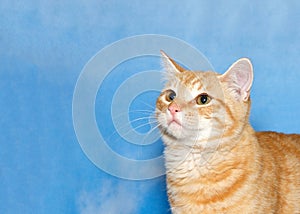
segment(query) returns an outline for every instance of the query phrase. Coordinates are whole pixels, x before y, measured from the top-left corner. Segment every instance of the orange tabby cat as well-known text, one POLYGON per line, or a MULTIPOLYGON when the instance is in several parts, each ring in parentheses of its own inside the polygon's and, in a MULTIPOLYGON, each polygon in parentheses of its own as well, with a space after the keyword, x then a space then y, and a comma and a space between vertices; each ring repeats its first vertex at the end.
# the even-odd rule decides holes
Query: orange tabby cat
POLYGON ((172 213, 184 213, 188 214, 201 213, 300 213, 300 135, 289 135, 272 132, 255 132, 249 123, 250 101, 250 90, 253 78, 253 72, 251 62, 244 58, 237 61, 222 75, 210 71, 206 72, 192 72, 183 68, 162 52, 164 65, 167 72, 167 82, 165 88, 157 100, 156 113, 165 146, 165 157, 166 163, 168 195, 172 213))

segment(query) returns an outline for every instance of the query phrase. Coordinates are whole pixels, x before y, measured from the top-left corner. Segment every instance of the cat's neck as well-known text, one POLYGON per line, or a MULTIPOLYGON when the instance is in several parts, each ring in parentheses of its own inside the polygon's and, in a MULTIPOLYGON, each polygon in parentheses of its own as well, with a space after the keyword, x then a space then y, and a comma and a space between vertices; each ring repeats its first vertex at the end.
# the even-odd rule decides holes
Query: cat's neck
POLYGON ((257 140, 255 136, 255 133, 251 126, 247 124, 243 129, 243 131, 237 135, 229 136, 215 137, 208 140, 200 140, 197 142, 188 142, 181 140, 164 139, 166 143, 165 154, 167 173, 177 171, 179 177, 184 176, 188 177, 190 176, 194 177, 201 176, 214 172, 220 171, 220 167, 226 168, 227 170, 231 167, 235 167, 250 163, 249 160, 254 159, 257 144, 257 140))
MULTIPOLYGON (((246 125, 240 135, 230 138, 223 138, 219 145, 214 147, 196 145, 189 150, 186 146, 181 147, 167 146, 165 151, 167 175, 168 193, 171 199, 172 207, 178 209, 183 209, 182 213, 187 213, 185 209, 189 210, 199 210, 201 207, 205 209, 213 203, 221 200, 231 194, 235 189, 239 188, 239 192, 243 191, 246 192, 253 189, 260 177, 259 169, 260 165, 259 161, 262 155, 257 147, 259 146, 254 131, 250 125, 246 125), (184 153, 185 157, 180 157, 180 153, 184 153), (190 201, 187 206, 185 201, 190 201), (240 187, 241 183, 244 187, 240 187)), ((233 200, 238 201, 238 194, 233 200)))

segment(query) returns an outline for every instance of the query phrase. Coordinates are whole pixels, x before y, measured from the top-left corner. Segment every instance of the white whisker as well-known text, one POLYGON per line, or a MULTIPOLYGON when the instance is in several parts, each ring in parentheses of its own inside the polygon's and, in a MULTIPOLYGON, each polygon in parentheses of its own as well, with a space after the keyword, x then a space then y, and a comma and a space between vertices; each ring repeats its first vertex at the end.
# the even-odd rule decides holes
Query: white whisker
POLYGON ((131 113, 140 113, 145 114, 150 113, 148 114, 152 114, 155 112, 148 110, 131 110, 133 111, 124 112, 118 115, 114 116, 114 118, 118 118, 124 116, 125 115, 129 115, 131 113))
MULTIPOLYGON (((138 118, 134 120, 130 121, 130 123, 125 124, 119 127, 118 126, 119 130, 125 128, 127 128, 128 130, 124 133, 121 134, 123 135, 127 135, 134 130, 144 127, 148 125, 151 126, 153 124, 157 123, 156 119, 155 121, 148 121, 145 123, 144 123, 132 128, 131 126, 129 129, 128 128, 128 124, 129 126, 131 122, 132 123, 139 121, 148 119, 152 119, 152 120, 156 118, 142 117, 144 118, 138 118)), ((116 129, 110 136, 109 138, 111 138, 114 134, 118 132, 116 129)))
POLYGON ((154 106, 152 106, 148 103, 146 103, 142 101, 139 102, 149 107, 154 111, 156 107, 154 106))
MULTIPOLYGON (((145 139, 150 133, 152 133, 161 125, 159 124, 158 124, 152 128, 151 129, 147 134, 145 138, 144 136, 145 139)), ((158 132, 160 136, 162 135, 158 132)))
POLYGON ((149 123, 145 123, 140 125, 136 127, 133 128, 136 129, 149 125, 157 123, 155 122, 147 122, 149 123))

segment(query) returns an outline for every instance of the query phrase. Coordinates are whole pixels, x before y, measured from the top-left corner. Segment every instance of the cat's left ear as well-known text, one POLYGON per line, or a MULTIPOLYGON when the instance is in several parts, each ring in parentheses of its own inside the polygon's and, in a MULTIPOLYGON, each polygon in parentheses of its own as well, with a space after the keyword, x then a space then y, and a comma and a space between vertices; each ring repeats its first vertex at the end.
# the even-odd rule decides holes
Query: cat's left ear
POLYGON ((178 64, 163 51, 161 49, 162 61, 163 65, 167 72, 171 74, 178 73, 185 71, 185 69, 183 68, 178 64))
POLYGON ((233 96, 239 100, 247 101, 249 99, 251 86, 252 86, 253 78, 253 68, 252 64, 250 60, 246 58, 241 58, 231 65, 231 67, 222 75, 220 77, 221 82, 226 82, 233 96))

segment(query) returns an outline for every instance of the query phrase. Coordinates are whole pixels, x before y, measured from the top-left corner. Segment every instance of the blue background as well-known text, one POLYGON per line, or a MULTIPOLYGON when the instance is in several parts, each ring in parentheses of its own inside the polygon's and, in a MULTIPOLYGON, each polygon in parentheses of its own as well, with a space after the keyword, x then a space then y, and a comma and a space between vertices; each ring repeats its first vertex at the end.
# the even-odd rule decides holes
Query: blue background
POLYGON ((256 130, 272 130, 291 133, 300 131, 300 108, 299 93, 300 67, 299 63, 300 49, 300 1, 207 1, 115 1, 79 1, 38 1, 30 0, 26 1, 2 0, 0 4, 0 138, 0 213, 168 213, 169 208, 165 191, 164 177, 146 181, 127 181, 110 176, 92 164, 82 151, 76 137, 72 122, 72 98, 75 85, 81 71, 90 58, 104 47, 120 39, 140 34, 163 34, 179 38, 194 46, 206 56, 218 72, 222 73, 236 60, 241 57, 250 57, 254 65, 255 78, 252 90, 252 106, 251 121, 256 130))

